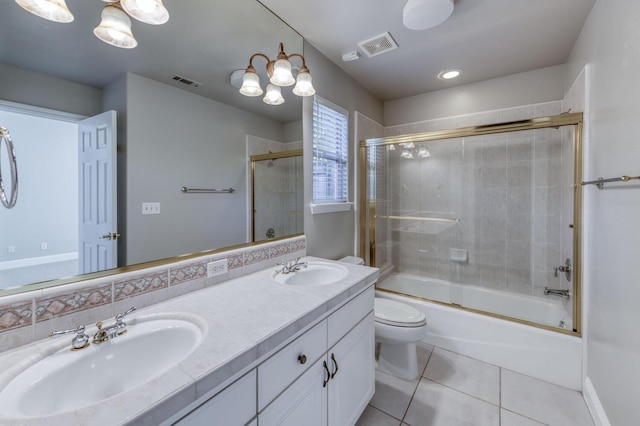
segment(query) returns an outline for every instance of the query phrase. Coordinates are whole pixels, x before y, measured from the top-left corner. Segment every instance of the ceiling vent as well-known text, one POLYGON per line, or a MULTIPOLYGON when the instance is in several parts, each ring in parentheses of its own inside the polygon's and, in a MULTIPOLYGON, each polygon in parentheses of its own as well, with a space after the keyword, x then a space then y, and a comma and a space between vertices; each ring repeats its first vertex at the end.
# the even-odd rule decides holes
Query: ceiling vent
POLYGON ((388 32, 381 34, 361 42, 357 44, 364 53, 369 57, 373 57, 399 47, 390 34, 388 32))
POLYGON ((193 87, 197 87, 202 86, 202 83, 197 82, 184 77, 177 75, 175 75, 171 78, 174 80, 193 87))

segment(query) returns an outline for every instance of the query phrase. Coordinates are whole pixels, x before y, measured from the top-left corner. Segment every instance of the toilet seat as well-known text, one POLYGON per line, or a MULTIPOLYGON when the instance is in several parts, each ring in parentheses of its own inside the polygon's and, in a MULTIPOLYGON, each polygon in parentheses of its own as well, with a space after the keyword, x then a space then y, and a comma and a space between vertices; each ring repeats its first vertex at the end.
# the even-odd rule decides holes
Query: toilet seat
POLYGON ((379 298, 375 297, 374 302, 375 321, 380 323, 398 327, 420 327, 426 324, 426 317, 424 313, 418 309, 406 304, 394 300, 379 298))

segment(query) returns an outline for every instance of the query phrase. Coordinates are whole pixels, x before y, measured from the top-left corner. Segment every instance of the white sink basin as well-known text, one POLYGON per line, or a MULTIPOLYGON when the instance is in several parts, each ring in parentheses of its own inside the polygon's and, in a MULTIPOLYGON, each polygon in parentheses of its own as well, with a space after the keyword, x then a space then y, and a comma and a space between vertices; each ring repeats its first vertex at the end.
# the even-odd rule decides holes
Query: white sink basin
MULTIPOLYGON (((196 315, 175 314, 177 315, 149 316, 145 322, 143 317, 131 321, 126 334, 99 344, 92 343, 89 347, 78 351, 70 351, 71 335, 58 338, 69 342, 65 347, 41 358, 16 375, 0 393, 0 416, 17 417, 41 417, 67 412, 98 403, 105 399, 134 388, 147 382, 181 362, 200 344, 206 331, 206 322, 196 315)), ((55 347, 60 348, 57 340, 55 347)))
POLYGON ((348 275, 349 271, 347 267, 335 263, 316 261, 308 261, 306 268, 302 267, 296 272, 291 272, 287 274, 277 271, 272 274, 272 279, 279 283, 284 284, 300 286, 313 286, 324 285, 334 283, 343 279, 348 275))

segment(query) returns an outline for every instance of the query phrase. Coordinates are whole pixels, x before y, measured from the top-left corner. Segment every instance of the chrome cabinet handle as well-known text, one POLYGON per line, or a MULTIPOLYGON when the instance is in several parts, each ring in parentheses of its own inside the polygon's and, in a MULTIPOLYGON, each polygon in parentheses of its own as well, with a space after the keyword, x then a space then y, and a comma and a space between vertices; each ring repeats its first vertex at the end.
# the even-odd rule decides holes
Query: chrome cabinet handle
POLYGON ((331 378, 331 372, 330 374, 326 361, 327 360, 323 361, 323 365, 326 375, 326 379, 323 380, 323 388, 326 387, 327 384, 331 378))
POLYGON ((1 167, 0 170, 0 201, 5 208, 10 209, 15 206, 18 194, 18 176, 16 156, 14 148, 8 129, 0 126, 0 148, 4 139, 8 156, 11 179, 11 193, 8 198, 4 188, 1 167))
POLYGON ((306 355, 302 354, 298 356, 298 360, 300 364, 304 365, 306 363, 307 359, 306 355))
POLYGON ((331 374, 331 379, 333 379, 336 374, 337 373, 339 368, 338 365, 338 364, 333 353, 331 355, 331 359, 333 363, 335 368, 333 372, 331 374))

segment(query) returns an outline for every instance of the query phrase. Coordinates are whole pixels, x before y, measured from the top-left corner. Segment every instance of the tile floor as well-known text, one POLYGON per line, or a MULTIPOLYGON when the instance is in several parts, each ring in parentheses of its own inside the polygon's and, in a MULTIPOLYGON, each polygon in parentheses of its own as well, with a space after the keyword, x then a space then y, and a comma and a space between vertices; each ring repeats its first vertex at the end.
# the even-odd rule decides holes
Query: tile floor
POLYGON ((460 426, 464 425, 483 426, 590 426, 594 425, 582 395, 578 392, 536 379, 439 348, 418 346, 418 359, 422 377, 413 381, 406 381, 376 370, 376 392, 369 405, 359 420, 356 426, 460 426))

